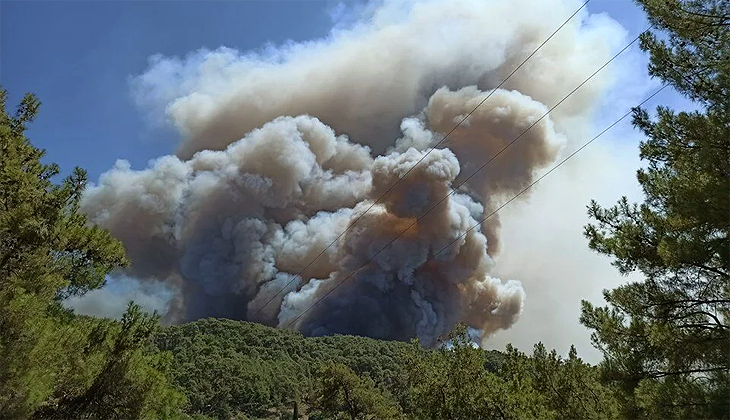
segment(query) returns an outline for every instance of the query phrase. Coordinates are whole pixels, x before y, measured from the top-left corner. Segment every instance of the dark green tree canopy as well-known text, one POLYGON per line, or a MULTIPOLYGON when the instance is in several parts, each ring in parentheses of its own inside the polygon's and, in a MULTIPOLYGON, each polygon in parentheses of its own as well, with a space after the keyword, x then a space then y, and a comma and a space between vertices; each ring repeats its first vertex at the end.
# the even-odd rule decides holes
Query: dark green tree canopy
POLYGON ((0 89, 0 418, 6 419, 110 419, 171 418, 180 413, 185 398, 169 385, 164 375, 167 355, 150 350, 150 341, 157 325, 157 317, 142 314, 137 306, 131 305, 121 322, 77 316, 60 304, 65 297, 101 287, 110 271, 126 263, 123 246, 106 231, 88 224, 86 216, 79 212, 79 202, 86 183, 86 173, 78 167, 58 185, 52 181, 59 173, 58 165, 41 163, 45 152, 32 146, 24 132, 38 111, 39 102, 33 95, 25 95, 13 117, 5 111, 6 92, 0 89))
POLYGON ((57 300, 70 294, 80 293, 103 286, 105 276, 109 271, 126 263, 122 245, 105 230, 88 225, 86 216, 78 211, 79 202, 86 183, 86 172, 78 167, 59 185, 53 184, 52 179, 60 173, 57 165, 40 163, 45 151, 33 147, 24 135, 27 124, 34 119, 40 104, 33 95, 25 95, 14 118, 5 113, 6 91, 0 91, 0 276, 3 280, 0 287, 3 292, 13 288, 19 293, 32 293, 45 297, 52 296, 57 300))
POLYGON ((645 276, 645 281, 630 283, 605 293, 608 307, 595 307, 587 302, 583 303, 582 322, 594 331, 592 340, 607 358, 603 364, 605 375, 623 387, 627 400, 628 415, 664 418, 730 418, 730 385, 728 374, 730 367, 730 243, 730 120, 728 93, 730 73, 730 3, 723 1, 640 0, 658 33, 643 33, 640 46, 651 55, 650 74, 661 79, 695 102, 701 110, 689 112, 676 112, 660 106, 654 118, 644 109, 635 109, 633 123, 647 136, 640 146, 640 155, 647 165, 636 174, 645 196, 641 204, 632 204, 624 197, 613 207, 603 208, 593 201, 589 207, 589 215, 596 221, 584 229, 591 248, 614 258, 614 264, 623 274, 638 270, 645 276))

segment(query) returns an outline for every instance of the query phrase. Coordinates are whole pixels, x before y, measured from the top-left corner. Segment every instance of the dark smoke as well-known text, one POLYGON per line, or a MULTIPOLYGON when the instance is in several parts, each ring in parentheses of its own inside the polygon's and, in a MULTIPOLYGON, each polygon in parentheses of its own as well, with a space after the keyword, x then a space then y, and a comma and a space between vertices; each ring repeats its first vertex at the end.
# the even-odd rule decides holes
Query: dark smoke
MULTIPOLYGON (((417 2, 404 8, 385 4, 350 29, 333 32, 328 40, 288 46, 264 55, 242 55, 231 49, 198 52, 184 60, 156 58, 147 72, 135 79, 135 90, 143 105, 163 110, 185 139, 176 155, 158 158, 146 170, 136 171, 122 160, 86 192, 82 206, 93 222, 108 229, 123 242, 133 264, 125 274, 144 282, 166 285, 175 295, 166 316, 172 322, 211 316, 245 319, 294 328, 310 335, 345 333, 400 340, 417 337, 430 344, 460 321, 486 335, 513 325, 522 311, 525 294, 519 281, 503 281, 489 275, 500 247, 499 219, 495 216, 434 256, 507 198, 531 182, 537 172, 555 160, 566 141, 549 117, 540 121, 520 141, 454 192, 478 167, 543 115, 558 99, 604 62, 611 47, 601 40, 614 26, 594 24, 584 26, 577 17, 502 89, 498 90, 410 174, 401 178, 434 144, 484 98, 516 64, 549 35, 580 4, 568 0, 519 4, 466 0, 417 2), (293 278, 399 178, 400 184, 299 276, 293 278), (378 250, 446 195, 452 194, 381 254, 378 250), (342 282, 319 306, 299 316, 342 282)), ((607 82, 588 84, 556 118, 584 119, 607 82)))

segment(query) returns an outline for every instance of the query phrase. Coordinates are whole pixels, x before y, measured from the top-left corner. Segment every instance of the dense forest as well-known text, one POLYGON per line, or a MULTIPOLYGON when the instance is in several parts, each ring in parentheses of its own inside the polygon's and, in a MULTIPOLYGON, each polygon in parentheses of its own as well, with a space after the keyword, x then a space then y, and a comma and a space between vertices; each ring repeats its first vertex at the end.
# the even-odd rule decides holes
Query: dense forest
POLYGON ((423 348, 417 340, 407 343, 348 336, 310 337, 253 323, 220 319, 205 319, 181 325, 159 326, 159 316, 147 314, 132 302, 120 321, 78 315, 63 305, 64 299, 103 287, 107 273, 128 263, 121 243, 104 230, 89 224, 78 206, 86 184, 86 172, 78 168, 58 184, 59 167, 41 162, 44 152, 32 145, 24 133, 39 111, 40 101, 27 94, 13 113, 7 111, 5 90, 0 95, 0 419, 199 419, 299 418, 320 419, 557 419, 639 418, 650 419, 730 418, 730 102, 730 4, 724 0, 640 0, 654 29, 641 35, 641 48, 650 55, 649 72, 695 103, 698 111, 678 112, 660 106, 654 114, 640 108, 633 109, 633 125, 646 136, 638 151, 645 165, 636 175, 646 198, 636 205, 623 198, 607 209, 592 202, 587 209, 593 222, 584 228, 588 247, 612 258, 619 274, 641 271, 644 279, 605 291, 606 307, 584 301, 580 322, 592 332, 592 341, 605 357, 596 367, 582 361, 573 348, 565 358, 537 343, 530 355, 508 346, 503 352, 483 350, 473 345, 466 328, 460 325, 434 348, 423 348))
POLYGON ((475 348, 464 328, 457 328, 444 346, 437 350, 424 350, 417 342, 405 343, 347 336, 305 338, 299 334, 245 322, 208 319, 187 324, 163 328, 155 337, 157 348, 173 354, 169 380, 188 396, 189 411, 198 414, 198 418, 277 418, 280 414, 287 418, 296 410, 312 418, 385 419, 408 418, 616 418, 619 414, 616 392, 600 384, 597 369, 581 361, 573 350, 566 360, 538 345, 530 357, 509 347, 506 353, 475 348))

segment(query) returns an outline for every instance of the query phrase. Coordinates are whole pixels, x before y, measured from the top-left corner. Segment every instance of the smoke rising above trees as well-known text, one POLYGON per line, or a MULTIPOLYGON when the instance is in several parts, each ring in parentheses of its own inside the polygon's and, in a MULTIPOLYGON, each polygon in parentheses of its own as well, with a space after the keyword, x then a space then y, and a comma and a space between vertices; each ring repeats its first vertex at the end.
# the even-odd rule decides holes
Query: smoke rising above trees
POLYGON ((489 166, 461 185, 478 167, 536 121, 562 97, 604 63, 622 39, 623 30, 611 20, 581 12, 435 150, 428 150, 581 4, 572 1, 536 2, 530 6, 471 1, 446 2, 430 1, 399 7, 381 4, 348 28, 334 30, 326 39, 244 54, 227 48, 197 52, 183 59, 155 57, 149 69, 132 81, 137 99, 153 116, 160 110, 184 137, 175 155, 161 157, 142 170, 133 170, 122 160, 85 193, 81 209, 122 241, 132 264, 123 274, 143 282, 164 283, 175 295, 166 316, 172 322, 215 316, 256 321, 295 328, 312 335, 346 333, 393 339, 419 338, 430 344, 462 320, 485 336, 514 325, 523 309, 525 293, 519 281, 490 276, 501 247, 499 219, 491 217, 480 230, 472 230, 431 261, 430 257, 463 233, 502 201, 533 181, 536 173, 554 161, 571 138, 567 122, 590 121, 592 109, 611 82, 610 72, 598 77, 576 92, 570 102, 539 122, 489 166), (296 318, 436 203, 440 203, 425 217, 304 317, 296 318), (428 156, 373 207, 373 202, 428 152, 428 156), (299 272, 356 220, 355 224, 304 271, 299 272))

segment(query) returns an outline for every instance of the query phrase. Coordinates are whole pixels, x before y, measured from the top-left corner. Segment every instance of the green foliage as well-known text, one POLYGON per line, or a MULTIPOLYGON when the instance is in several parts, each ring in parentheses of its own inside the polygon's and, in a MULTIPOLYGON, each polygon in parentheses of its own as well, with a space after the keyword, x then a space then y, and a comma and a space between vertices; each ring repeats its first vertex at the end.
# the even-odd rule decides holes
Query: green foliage
POLYGON ((634 111, 634 123, 648 138, 640 145, 640 156, 648 165, 637 176, 645 196, 643 204, 631 204, 623 197, 616 206, 606 209, 593 202, 588 213, 596 222, 585 230, 591 249, 614 257, 614 263, 623 274, 639 269, 647 279, 604 292, 609 307, 596 307, 584 301, 581 321, 594 331, 592 340, 607 358, 602 365, 605 379, 622 386, 626 416, 657 418, 730 418, 730 324, 730 239, 728 235, 730 220, 730 99, 727 92, 730 79, 730 4, 726 1, 645 0, 640 2, 654 25, 666 35, 664 40, 651 33, 642 34, 641 47, 651 54, 650 73, 670 84, 702 107, 700 112, 675 112, 661 106, 653 119, 642 108, 634 111))
POLYGON ((176 409, 184 404, 184 398, 179 392, 168 386, 164 373, 168 368, 170 359, 169 354, 159 354, 148 350, 152 336, 157 328, 157 317, 142 313, 138 305, 130 304, 120 323, 107 323, 104 330, 95 331, 96 339, 91 344, 102 344, 104 354, 103 363, 88 387, 74 394, 64 396, 36 412, 34 419, 61 419, 74 418, 97 419, 149 419, 172 418, 180 416, 176 409))
POLYGON ((56 164, 44 165, 40 161, 45 151, 34 148, 23 135, 27 123, 33 120, 40 103, 30 94, 24 98, 14 118, 5 113, 6 92, 1 91, 0 99, 0 276, 3 280, 0 291, 4 300, 19 299, 30 293, 47 304, 65 296, 100 287, 104 282, 104 277, 110 270, 126 263, 121 243, 113 239, 107 231, 87 224, 87 218, 77 210, 86 182, 86 173, 78 167, 58 186, 50 180, 60 172, 56 164))
POLYGON ((619 401, 614 390, 601 384, 598 370, 594 367, 583 362, 577 355, 576 349, 572 346, 567 359, 562 358, 554 351, 548 352, 541 343, 534 345, 534 350, 531 357, 524 354, 509 346, 507 350, 507 362, 503 369, 503 376, 510 378, 528 377, 531 385, 543 398, 542 402, 558 419, 611 419, 620 418, 620 412, 619 401))
POLYGON ((597 369, 580 361, 573 348, 567 360, 561 359, 555 352, 547 353, 542 344, 536 345, 533 356, 526 356, 509 346, 497 373, 489 370, 490 353, 473 346, 462 326, 450 334, 449 345, 433 351, 414 348, 413 357, 409 362, 410 384, 414 401, 409 412, 413 418, 446 419, 535 419, 605 419, 618 417, 618 404, 612 390, 600 384, 597 369))
POLYGON ((373 380, 368 377, 361 378, 353 370, 342 364, 327 362, 317 371, 318 385, 316 406, 320 408, 321 412, 326 418, 337 419, 363 420, 370 419, 379 419, 386 420, 403 418, 400 409, 391 398, 386 397, 382 391, 377 389, 373 380))
POLYGON ((487 361, 485 352, 473 346, 463 326, 459 326, 450 336, 449 345, 443 346, 435 351, 423 350, 418 347, 414 347, 414 356, 409 364, 410 384, 414 400, 412 418, 427 419, 519 419, 550 418, 551 414, 543 408, 543 397, 533 389, 527 377, 516 374, 503 378, 486 369, 487 361))
POLYGON ((591 419, 616 418, 619 411, 614 391, 600 383, 597 369, 581 361, 573 351, 564 359, 538 345, 531 357, 510 348, 506 354, 474 347, 462 326, 451 334, 448 344, 437 349, 422 349, 418 342, 408 343, 380 341, 361 337, 341 336, 306 338, 299 334, 247 322, 218 319, 206 319, 187 324, 162 328, 155 338, 159 348, 173 354, 170 377, 183 391, 190 402, 188 414, 213 419, 229 419, 239 415, 254 418, 289 418, 295 405, 312 419, 474 419, 487 418, 516 419, 591 419))
POLYGON ((170 357, 145 348, 157 324, 157 318, 143 315, 136 306, 130 306, 122 322, 78 317, 61 306, 61 300, 68 296, 101 287, 108 272, 126 263, 123 248, 108 232, 88 224, 86 217, 77 210, 87 178, 84 171, 78 168, 58 185, 51 181, 59 172, 58 166, 40 163, 44 152, 33 147, 24 134, 27 124, 33 120, 39 107, 38 99, 27 94, 13 117, 5 111, 6 92, 0 89, 0 418, 16 419, 37 418, 125 418, 174 418, 184 401, 179 393, 169 386, 163 373, 170 357))
POLYGON ((173 354, 171 378, 185 393, 190 403, 189 412, 224 419, 239 413, 244 413, 252 417, 263 416, 272 410, 287 411, 298 401, 314 403, 319 371, 323 363, 332 362, 346 366, 357 374, 370 379, 381 388, 394 387, 403 376, 401 356, 407 345, 403 343, 382 341, 359 337, 343 336, 305 338, 301 334, 275 329, 258 324, 221 319, 206 319, 182 325, 165 327, 156 336, 157 347, 173 354))

